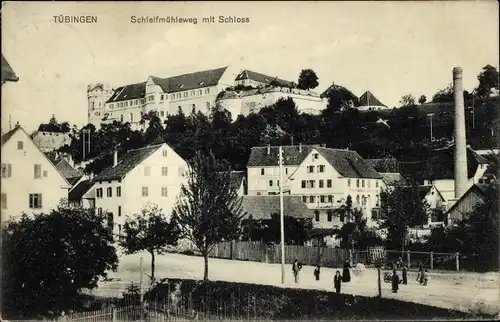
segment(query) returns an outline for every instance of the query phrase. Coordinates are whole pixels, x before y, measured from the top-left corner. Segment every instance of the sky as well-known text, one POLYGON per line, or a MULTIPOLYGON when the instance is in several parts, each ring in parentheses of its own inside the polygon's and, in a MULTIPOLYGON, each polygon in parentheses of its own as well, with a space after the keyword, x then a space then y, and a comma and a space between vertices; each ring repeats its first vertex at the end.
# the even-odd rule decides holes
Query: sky
POLYGON ((2 52, 20 79, 17 83, 7 83, 2 86, 2 129, 8 129, 9 114, 14 125, 17 121, 31 132, 54 114, 58 120, 81 126, 87 123, 87 84, 105 81, 114 87, 146 81, 149 75, 166 77, 229 65, 236 70, 247 69, 295 81, 302 69, 311 68, 318 74, 319 85, 314 91, 321 92, 333 83, 347 87, 359 96, 368 89, 387 106, 396 106, 403 95, 410 93, 417 97, 423 94, 430 98, 435 92, 452 83, 452 67, 461 66, 464 72, 464 89, 470 90, 477 85, 477 77, 482 67, 488 64, 498 67, 499 55, 499 9, 497 1, 389 2, 355 2, 120 2, 2 2, 2 52), (131 23, 131 16, 157 16, 197 17, 199 23, 144 24, 131 23), (68 24, 54 22, 54 15, 95 15, 99 21, 94 24, 68 24), (250 23, 201 24, 201 18, 214 15, 250 18, 250 23))

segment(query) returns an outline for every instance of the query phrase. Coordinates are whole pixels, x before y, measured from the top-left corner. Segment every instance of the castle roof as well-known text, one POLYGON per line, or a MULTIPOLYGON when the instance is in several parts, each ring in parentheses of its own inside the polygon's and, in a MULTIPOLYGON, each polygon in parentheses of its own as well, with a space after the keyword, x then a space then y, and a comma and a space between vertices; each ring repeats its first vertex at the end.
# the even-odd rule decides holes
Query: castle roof
POLYGON ((118 102, 127 100, 144 98, 145 94, 146 82, 131 84, 120 87, 115 90, 112 96, 108 99, 107 103, 118 102))
POLYGON ((386 105, 385 105, 376 98, 370 91, 366 91, 359 99, 359 106, 382 106, 386 107, 386 105))
POLYGON ((277 85, 284 87, 293 87, 293 82, 292 82, 275 77, 270 76, 252 71, 248 70, 244 70, 236 77, 235 81, 243 80, 247 79, 255 81, 260 83, 269 84, 274 81, 277 85))
POLYGON ((227 66, 221 68, 190 73, 166 78, 162 78, 151 76, 151 77, 155 84, 159 85, 165 93, 175 93, 175 92, 191 90, 201 88, 215 86, 219 83, 220 80, 227 68, 227 66))

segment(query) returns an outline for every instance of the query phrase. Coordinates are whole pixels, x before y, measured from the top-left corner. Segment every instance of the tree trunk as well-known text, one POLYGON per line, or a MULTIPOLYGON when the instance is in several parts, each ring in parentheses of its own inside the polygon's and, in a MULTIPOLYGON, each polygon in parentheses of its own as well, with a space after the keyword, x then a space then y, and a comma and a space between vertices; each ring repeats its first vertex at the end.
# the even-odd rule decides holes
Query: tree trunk
POLYGON ((155 274, 155 257, 154 250, 152 250, 151 252, 150 250, 151 258, 151 282, 153 282, 155 277, 154 272, 155 274))
POLYGON ((203 255, 204 257, 204 276, 203 280, 206 281, 208 281, 208 252, 205 251, 203 255))

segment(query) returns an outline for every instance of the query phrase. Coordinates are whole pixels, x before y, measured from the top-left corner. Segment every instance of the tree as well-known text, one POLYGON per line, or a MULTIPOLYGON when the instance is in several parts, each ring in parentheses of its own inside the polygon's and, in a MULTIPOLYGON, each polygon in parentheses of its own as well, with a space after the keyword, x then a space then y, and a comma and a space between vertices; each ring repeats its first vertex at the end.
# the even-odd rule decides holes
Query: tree
POLYGON ((168 246, 176 246, 180 235, 180 232, 176 223, 168 218, 156 204, 147 204, 141 211, 141 213, 127 218, 123 228, 123 236, 120 238, 119 245, 125 249, 126 254, 131 254, 143 251, 149 252, 151 256, 151 281, 154 282, 155 278, 155 254, 159 255, 163 253, 168 246))
POLYGON ((62 311, 75 308, 78 292, 84 288, 95 288, 100 277, 107 277, 107 271, 117 269, 118 260, 111 233, 105 226, 105 216, 96 215, 93 209, 71 208, 61 205, 47 214, 23 215, 2 229, 2 293, 3 302, 2 313, 23 313, 23 319, 52 315, 59 316, 62 311))
POLYGON ((415 102, 416 102, 416 98, 411 94, 407 94, 403 96, 402 97, 399 103, 404 107, 408 107, 416 105, 415 102))
POLYGON ((205 154, 198 152, 194 158, 190 160, 186 183, 182 185, 181 194, 173 210, 173 217, 181 231, 181 236, 190 240, 203 255, 205 264, 204 275, 204 280, 208 280, 208 255, 217 243, 235 239, 241 235, 241 221, 244 215, 241 204, 242 200, 238 195, 238 188, 231 183, 230 169, 227 163, 217 160, 212 153, 205 154))
POLYGON ((336 112, 348 109, 349 108, 358 105, 358 99, 351 91, 346 88, 342 86, 335 86, 327 92, 327 96, 328 102, 327 106, 326 113, 331 112, 336 112))
POLYGON ((476 90, 477 95, 480 99, 484 99, 488 98, 492 90, 495 89, 498 93, 499 87, 499 74, 498 70, 494 67, 490 65, 485 65, 482 69, 481 73, 478 76, 479 84, 476 90))
POLYGON ((311 69, 305 69, 303 70, 302 70, 299 76, 298 83, 297 87, 300 89, 307 90, 316 88, 319 84, 318 82, 318 78, 315 72, 311 69))
POLYGON ((452 84, 451 83, 444 89, 440 90, 434 94, 432 98, 432 102, 437 103, 442 103, 453 102, 454 100, 454 92, 452 84))
POLYGON ((418 100, 419 105, 420 104, 424 104, 427 100, 427 97, 425 95, 421 95, 418 100))

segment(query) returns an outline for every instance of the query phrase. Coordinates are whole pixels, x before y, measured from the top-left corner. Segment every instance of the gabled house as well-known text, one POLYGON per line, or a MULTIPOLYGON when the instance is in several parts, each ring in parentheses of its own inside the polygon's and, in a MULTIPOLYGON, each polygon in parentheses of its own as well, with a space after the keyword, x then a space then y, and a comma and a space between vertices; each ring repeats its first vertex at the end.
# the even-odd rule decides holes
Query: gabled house
POLYGON ((20 79, 18 77, 8 62, 2 54, 1 59, 1 82, 2 86, 5 82, 16 82, 20 79))
POLYGON ((446 217, 438 217, 437 213, 444 213, 446 203, 445 199, 439 191, 434 185, 423 185, 415 187, 411 186, 402 186, 403 192, 407 194, 408 198, 406 199, 408 200, 413 197, 417 197, 421 200, 425 200, 429 206, 429 213, 427 223, 424 227, 428 227, 436 225, 443 225, 446 217), (416 187, 417 191, 414 191, 416 187))
POLYGON ((481 184, 473 184, 448 210, 446 213, 446 217, 449 225, 455 225, 460 221, 466 219, 469 213, 473 211, 476 206, 481 203, 485 201, 487 185, 481 184))
POLYGON ((77 183, 79 182, 83 175, 83 174, 72 166, 66 159, 67 158, 61 158, 55 165, 56 167, 59 171, 65 178, 70 184, 72 187, 77 183))
POLYGON ((300 196, 310 209, 318 209, 321 213, 320 217, 327 217, 327 210, 337 208, 345 203, 349 195, 352 199, 353 206, 361 209, 370 223, 371 208, 377 204, 382 183, 382 177, 355 151, 331 149, 318 145, 304 145, 300 144, 292 146, 283 146, 284 163, 283 170, 283 183, 279 182, 278 146, 256 147, 252 148, 247 166, 248 182, 248 195, 262 196, 279 194, 279 185, 283 184, 283 190, 285 194, 300 196))
MULTIPOLYGON (((246 218, 252 217, 255 220, 270 220, 272 214, 280 214, 280 196, 242 196, 242 211, 246 213, 246 218)), ((283 210, 284 216, 288 216, 300 219, 311 219, 314 215, 313 211, 305 205, 299 196, 284 196, 283 201, 283 210)))
POLYGON ((1 136, 2 152, 1 156, 2 160, 1 169, 2 173, 1 188, 1 206, 2 222, 13 216, 21 215, 21 213, 47 213, 58 205, 62 199, 66 199, 71 186, 62 173, 58 169, 34 143, 29 136, 21 126, 17 126, 13 129, 1 136))
POLYGON ((256 88, 259 87, 263 87, 267 85, 271 85, 283 87, 287 87, 291 88, 295 86, 293 82, 270 76, 245 69, 239 73, 235 79, 235 85, 246 86, 251 86, 256 88))
POLYGON ((370 91, 367 91, 361 95, 358 101, 359 105, 358 104, 357 109, 361 111, 382 110, 389 109, 389 107, 388 107, 375 97, 370 91))
MULTIPOLYGON (((120 234, 127 215, 133 215, 139 213, 149 203, 157 204, 163 211, 165 215, 169 216, 181 191, 181 186, 186 180, 185 174, 188 167, 187 163, 168 145, 164 143, 128 151, 127 153, 119 158, 115 151, 113 165, 107 168, 94 178, 95 183, 92 189, 95 190, 95 205, 97 213, 108 213, 108 225, 113 228, 115 233, 120 234)), ((90 198, 89 191, 83 197, 90 198)))
POLYGON ((247 195, 247 188, 246 175, 244 171, 232 171, 230 174, 231 183, 238 189, 238 196, 242 196, 247 195))
POLYGON ((95 181, 88 178, 81 178, 84 179, 79 181, 74 185, 73 185, 68 194, 68 204, 73 207, 94 208, 95 206, 95 189, 92 189, 95 183, 95 181))

